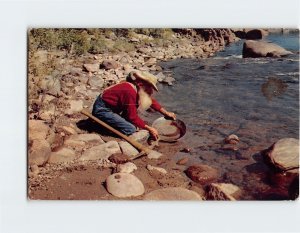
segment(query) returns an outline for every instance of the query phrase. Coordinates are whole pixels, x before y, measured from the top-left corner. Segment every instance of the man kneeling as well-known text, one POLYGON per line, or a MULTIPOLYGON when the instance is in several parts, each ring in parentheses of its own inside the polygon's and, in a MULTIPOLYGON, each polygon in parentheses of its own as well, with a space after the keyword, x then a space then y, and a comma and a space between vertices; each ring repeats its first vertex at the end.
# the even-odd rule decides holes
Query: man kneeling
POLYGON ((156 84, 158 79, 153 75, 147 72, 133 71, 127 76, 126 81, 116 84, 105 89, 102 94, 98 96, 94 104, 92 113, 93 115, 126 135, 130 135, 137 131, 137 129, 144 129, 148 130, 151 136, 156 140, 158 139, 158 131, 154 128, 146 124, 138 115, 138 109, 146 110, 151 108, 165 116, 175 120, 176 116, 173 112, 166 111, 155 99, 151 97, 153 90, 158 91, 156 84))

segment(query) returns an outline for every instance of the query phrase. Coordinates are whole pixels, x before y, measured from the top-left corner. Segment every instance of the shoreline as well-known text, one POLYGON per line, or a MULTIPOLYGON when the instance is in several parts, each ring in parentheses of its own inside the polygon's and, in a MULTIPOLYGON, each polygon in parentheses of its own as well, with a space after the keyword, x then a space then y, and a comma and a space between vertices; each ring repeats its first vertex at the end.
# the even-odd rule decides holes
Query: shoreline
MULTIPOLYGON (((48 199, 55 200, 62 199, 66 200, 73 199, 116 200, 121 199, 108 193, 105 187, 105 178, 116 171, 117 165, 105 160, 93 160, 79 161, 85 152, 95 147, 101 142, 94 134, 100 135, 103 144, 113 141, 120 142, 119 138, 104 135, 100 132, 78 127, 78 122, 86 118, 78 112, 83 108, 91 108, 95 98, 104 88, 121 80, 133 69, 137 69, 157 73, 160 82, 171 85, 174 79, 170 76, 164 73, 158 62, 180 58, 204 58, 212 56, 217 52, 225 48, 225 45, 238 40, 233 31, 220 29, 212 30, 201 29, 197 30, 176 31, 174 41, 157 48, 149 38, 135 33, 125 44, 130 41, 136 45, 134 51, 105 54, 69 55, 62 51, 49 52, 41 50, 32 55, 29 65, 29 119, 33 121, 42 120, 49 128, 46 135, 51 163, 46 158, 43 163, 36 166, 29 164, 28 195, 29 199, 48 199), (42 65, 50 62, 53 69, 47 77, 46 81, 38 75, 32 75, 32 67, 38 69, 32 62, 36 62, 42 65), (84 134, 91 134, 95 137, 90 140, 77 139, 84 134), (148 42, 139 47, 138 43, 143 40, 148 42), (60 190, 65 186, 70 186, 68 190, 60 190), (38 90, 43 90, 35 97, 38 90)), ((173 154, 187 147, 180 142, 173 144, 163 143, 156 149, 166 155, 156 160, 150 160, 145 157, 132 161, 138 168, 133 174, 141 180, 145 187, 145 194, 157 189, 172 187, 182 187, 197 193, 201 198, 205 199, 205 191, 202 185, 190 180, 184 173, 186 167, 171 160, 173 154), (168 172, 164 175, 157 171, 149 171, 147 165, 165 169, 168 172)), ((30 152, 34 151, 30 145, 36 141, 32 140, 29 144, 30 152)), ((124 198, 141 200, 144 195, 133 198, 124 198)), ((45 151, 45 147, 40 150, 45 151)), ((114 38, 111 34, 110 39, 114 38)))

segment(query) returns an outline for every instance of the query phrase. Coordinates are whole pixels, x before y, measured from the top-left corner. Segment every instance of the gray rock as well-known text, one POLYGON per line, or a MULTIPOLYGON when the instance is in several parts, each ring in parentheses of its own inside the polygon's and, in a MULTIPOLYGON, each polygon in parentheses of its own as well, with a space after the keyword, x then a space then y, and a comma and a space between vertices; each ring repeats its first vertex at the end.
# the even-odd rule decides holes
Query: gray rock
POLYGON ((273 146, 271 146, 266 154, 268 157, 271 163, 277 168, 284 171, 299 168, 299 141, 298 139, 290 138, 284 138, 275 143, 273 146))
POLYGON ((90 133, 92 134, 81 134, 73 135, 68 139, 70 139, 78 141, 83 141, 88 143, 89 142, 93 142, 102 143, 100 144, 104 143, 104 142, 101 137, 97 134, 90 133))
POLYGON ((152 159, 158 159, 163 156, 163 154, 157 151, 153 150, 151 152, 147 154, 147 158, 152 159))
POLYGON ((40 166, 45 164, 48 160, 51 152, 51 148, 49 143, 45 140, 43 139, 39 139, 41 140, 33 140, 30 146, 29 145, 29 150, 28 159, 29 165, 36 165, 40 166))
POLYGON ((82 68, 74 67, 73 66, 70 70, 70 74, 74 76, 78 76, 81 75, 82 71, 82 68))
POLYGON ((116 69, 120 66, 119 65, 116 61, 110 60, 106 60, 101 64, 101 68, 106 69, 104 70, 116 69))
POLYGON ((83 109, 83 101, 81 100, 69 100, 68 103, 70 105, 69 109, 66 110, 66 113, 69 114, 73 114, 79 112, 83 109))
POLYGON ((99 88, 99 89, 103 87, 104 83, 104 81, 101 77, 93 76, 94 77, 90 77, 88 81, 88 84, 92 87, 99 88))
POLYGON ((156 74, 156 76, 159 82, 162 82, 166 77, 162 72, 158 72, 160 73, 156 74))
POLYGON ((122 153, 130 157, 137 155, 140 152, 130 144, 129 143, 124 141, 120 141, 119 144, 119 145, 121 149, 122 153))
POLYGON ((60 150, 51 153, 49 158, 48 163, 52 163, 56 164, 63 163, 67 163, 73 161, 76 157, 75 153, 72 149, 66 148, 61 148, 60 150))
POLYGON ((77 86, 74 88, 77 93, 84 94, 86 93, 86 86, 84 85, 81 85, 77 86))
POLYGON ((212 200, 228 200, 233 201, 239 199, 240 195, 241 195, 241 191, 239 187, 235 185, 228 183, 213 183, 209 185, 207 193, 207 199, 212 200))
POLYGON ((203 200, 203 197, 202 197, 197 193, 194 191, 189 190, 184 188, 178 187, 168 187, 170 188, 166 188, 155 190, 145 195, 144 200, 203 200))
POLYGON ((145 130, 140 130, 136 132, 129 136, 132 139, 139 142, 143 142, 147 141, 147 140, 149 137, 150 136, 149 131, 145 130))
POLYGON ((116 141, 110 141, 106 143, 96 146, 93 147, 85 151, 79 159, 81 161, 93 160, 108 159, 109 156, 116 153, 121 153, 120 147, 116 141))
POLYGON ((60 79, 54 76, 49 75, 43 78, 39 81, 38 85, 45 93, 53 95, 58 96, 61 90, 61 86, 60 79))
POLYGON ((88 90, 87 93, 87 94, 89 97, 90 98, 93 100, 97 99, 95 98, 98 97, 99 93, 100 92, 96 91, 88 90))
POLYGON ((110 175, 106 180, 106 187, 108 192, 115 196, 120 198, 133 197, 139 196, 143 194, 145 190, 143 184, 138 178, 131 174, 125 173, 117 173, 110 175))
POLYGON ((279 57, 286 56, 290 54, 292 54, 292 52, 288 51, 281 47, 275 44, 260 41, 246 40, 248 41, 244 42, 243 49, 243 58, 252 57, 252 58, 263 57, 279 57))
POLYGON ((124 164, 118 164, 117 167, 117 171, 121 173, 131 173, 136 170, 137 170, 137 166, 133 163, 132 162, 128 162, 124 164))
POLYGON ((97 64, 84 64, 83 66, 85 69, 86 70, 89 72, 96 72, 100 69, 99 68, 100 65, 96 63, 97 64))
POLYGON ((152 57, 150 58, 149 59, 145 61, 145 65, 150 66, 154 65, 155 63, 156 65, 157 59, 152 57))

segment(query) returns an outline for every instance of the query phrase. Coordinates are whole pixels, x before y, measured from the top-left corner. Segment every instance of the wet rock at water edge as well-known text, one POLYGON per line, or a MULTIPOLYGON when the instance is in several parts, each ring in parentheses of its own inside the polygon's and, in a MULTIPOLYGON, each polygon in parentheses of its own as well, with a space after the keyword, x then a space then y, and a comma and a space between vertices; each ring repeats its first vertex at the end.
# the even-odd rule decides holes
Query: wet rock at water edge
POLYGON ((201 164, 196 164, 198 165, 194 165, 190 166, 187 170, 185 170, 186 175, 195 182, 205 185, 211 183, 215 181, 219 178, 219 174, 218 170, 214 168, 207 165, 201 164))
POLYGON ((143 183, 135 176, 131 174, 125 173, 117 173, 110 175, 106 180, 106 185, 107 191, 113 195, 114 196, 121 198, 132 197, 136 197, 141 195, 144 194, 145 189, 143 183))
POLYGON ((264 155, 268 162, 276 168, 282 171, 288 171, 292 172, 299 173, 299 140, 294 138, 285 138, 280 140, 271 146, 268 150, 264 152, 264 155))
POLYGON ((286 56, 292 54, 292 52, 288 51, 281 47, 275 44, 271 43, 263 42, 259 41, 247 40, 248 41, 244 42, 243 49, 243 58, 247 58, 268 57, 279 57, 286 56))
POLYGON ((228 136, 224 139, 224 141, 225 143, 230 144, 238 144, 240 140, 239 139, 237 135, 232 134, 228 136))
POLYGON ((136 170, 137 170, 137 166, 133 163, 131 162, 127 162, 123 164, 118 164, 117 167, 117 172, 124 173, 131 173, 136 170))
POLYGON ((170 188, 166 188, 155 190, 145 195, 144 200, 203 200, 203 196, 202 198, 197 192, 189 190, 184 188, 178 187, 168 187, 170 188))
POLYGON ((240 198, 242 192, 238 186, 228 183, 213 183, 209 185, 207 189, 207 195, 206 195, 208 200, 228 200, 232 201, 236 200, 240 198))
POLYGON ((185 153, 190 153, 191 152, 191 148, 186 147, 182 149, 179 151, 185 153))
POLYGON ((129 161, 130 159, 128 155, 121 153, 115 153, 117 154, 112 154, 112 155, 108 157, 108 160, 113 163, 118 164, 123 164, 129 161))

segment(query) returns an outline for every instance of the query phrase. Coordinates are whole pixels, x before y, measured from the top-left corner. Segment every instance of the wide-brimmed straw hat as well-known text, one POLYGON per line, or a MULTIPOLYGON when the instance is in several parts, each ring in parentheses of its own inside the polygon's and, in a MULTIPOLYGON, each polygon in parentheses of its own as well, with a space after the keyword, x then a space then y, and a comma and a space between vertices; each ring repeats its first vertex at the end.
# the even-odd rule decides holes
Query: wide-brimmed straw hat
POLYGON ((152 74, 148 72, 138 71, 136 70, 129 73, 129 78, 132 80, 136 80, 137 78, 142 80, 148 83, 157 91, 158 91, 158 89, 156 85, 157 83, 157 77, 152 74))

